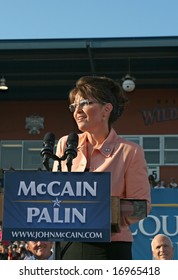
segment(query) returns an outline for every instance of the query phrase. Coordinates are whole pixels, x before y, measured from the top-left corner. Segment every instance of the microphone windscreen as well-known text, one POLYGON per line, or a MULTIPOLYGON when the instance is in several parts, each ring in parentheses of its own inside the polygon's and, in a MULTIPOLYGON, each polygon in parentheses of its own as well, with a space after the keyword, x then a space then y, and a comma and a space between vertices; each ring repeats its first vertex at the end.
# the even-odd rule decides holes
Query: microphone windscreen
POLYGON ((67 140, 67 146, 70 145, 74 145, 76 148, 78 145, 78 134, 76 133, 70 133, 67 140))
POLYGON ((55 144, 55 135, 53 133, 49 132, 45 134, 44 139, 44 143, 50 143, 53 147, 55 144))

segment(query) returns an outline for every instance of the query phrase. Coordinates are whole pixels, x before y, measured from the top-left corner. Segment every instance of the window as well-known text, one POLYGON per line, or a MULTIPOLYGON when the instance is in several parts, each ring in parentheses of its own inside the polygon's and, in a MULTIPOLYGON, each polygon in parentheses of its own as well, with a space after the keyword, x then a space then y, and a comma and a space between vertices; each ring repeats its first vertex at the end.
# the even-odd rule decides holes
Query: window
POLYGON ((164 139, 164 160, 165 164, 169 164, 167 165, 173 164, 173 165, 178 163, 178 137, 170 137, 166 136, 164 139))
POLYGON ((1 145, 0 162, 0 167, 4 169, 10 169, 12 168, 17 169, 21 169, 22 155, 22 141, 1 141, 1 145))
POLYGON ((42 158, 40 154, 40 150, 42 149, 42 141, 1 141, 0 144, 0 167, 4 169, 5 170, 7 170, 12 168, 16 170, 35 170, 39 168, 43 169, 42 158))
MULTIPOLYGON (((40 152, 43 147, 43 141, 13 141, 0 141, 0 168, 3 168, 5 170, 12 168, 19 170, 35 170, 39 169, 45 170, 40 152)), ((178 136, 172 135, 123 135, 122 137, 128 140, 136 143, 142 146, 144 150, 145 156, 146 161, 148 166, 171 165, 178 165, 178 136)), ((54 162, 51 159, 50 166, 54 162)), ((55 155, 55 148, 54 153, 55 155)))
POLYGON ((148 166, 155 165, 159 166, 160 165, 178 165, 178 136, 173 135, 155 135, 131 136, 125 135, 127 136, 122 136, 128 140, 132 141, 139 144, 143 147, 145 155, 145 158, 148 166))
POLYGON ((147 162, 147 164, 160 164, 160 139, 159 137, 155 137, 152 136, 148 137, 143 137, 142 140, 142 146, 145 152, 145 158, 147 162))
POLYGON ((40 154, 40 152, 42 148, 42 141, 24 141, 23 150, 23 158, 22 169, 26 170, 30 169, 34 170, 40 168, 42 168, 42 158, 40 154))

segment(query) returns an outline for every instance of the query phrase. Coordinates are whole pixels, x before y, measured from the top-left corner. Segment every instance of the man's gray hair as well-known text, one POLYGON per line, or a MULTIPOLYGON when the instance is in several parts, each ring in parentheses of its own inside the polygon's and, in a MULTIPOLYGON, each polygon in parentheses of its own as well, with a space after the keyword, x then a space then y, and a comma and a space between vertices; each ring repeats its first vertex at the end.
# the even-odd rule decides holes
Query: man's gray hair
POLYGON ((170 237, 166 235, 161 233, 162 234, 158 234, 155 236, 154 237, 151 242, 151 248, 153 248, 153 245, 155 238, 160 237, 158 236, 162 237, 167 238, 165 239, 169 240, 170 243, 173 248, 173 244, 172 241, 170 237))

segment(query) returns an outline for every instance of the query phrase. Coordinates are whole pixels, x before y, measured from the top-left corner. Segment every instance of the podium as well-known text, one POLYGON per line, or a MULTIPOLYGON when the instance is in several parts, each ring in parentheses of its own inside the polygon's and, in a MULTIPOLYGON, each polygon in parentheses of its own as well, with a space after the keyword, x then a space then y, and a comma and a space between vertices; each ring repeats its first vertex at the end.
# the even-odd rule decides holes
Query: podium
POLYGON ((27 240, 66 241, 101 242, 110 242, 110 236, 110 173, 105 172, 101 173, 93 172, 69 172, 27 171, 7 171, 4 175, 4 200, 3 223, 3 237, 7 240, 27 240))
POLYGON ((132 199, 121 199, 117 197, 111 197, 110 176, 110 172, 69 172, 27 171, 6 171, 4 175, 4 200, 3 223, 3 237, 7 240, 35 240, 85 242, 111 242, 111 232, 119 232, 122 215, 127 219, 141 218, 146 216, 146 202, 132 199))

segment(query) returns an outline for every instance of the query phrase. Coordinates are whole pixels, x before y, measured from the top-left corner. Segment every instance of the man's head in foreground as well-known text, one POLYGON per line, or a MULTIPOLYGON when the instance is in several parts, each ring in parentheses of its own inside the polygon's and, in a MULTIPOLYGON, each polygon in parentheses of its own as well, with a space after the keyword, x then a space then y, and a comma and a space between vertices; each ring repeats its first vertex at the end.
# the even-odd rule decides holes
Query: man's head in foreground
POLYGON ((153 239, 151 243, 151 246, 153 257, 156 260, 173 260, 174 256, 174 250, 173 245, 171 239, 167 236, 163 234, 157 234, 153 239))

